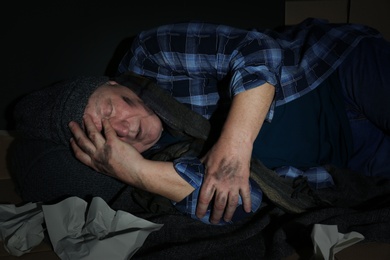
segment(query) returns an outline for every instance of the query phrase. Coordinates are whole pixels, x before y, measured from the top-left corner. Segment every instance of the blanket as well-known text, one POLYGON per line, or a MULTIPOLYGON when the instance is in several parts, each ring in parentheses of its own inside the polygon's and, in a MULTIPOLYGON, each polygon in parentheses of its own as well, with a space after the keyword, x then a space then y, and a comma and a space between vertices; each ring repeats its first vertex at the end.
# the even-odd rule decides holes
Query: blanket
MULTIPOLYGON (((124 209, 130 205, 129 211, 138 216, 156 223, 165 224, 158 232, 153 232, 133 257, 135 259, 279 259, 289 256, 294 252, 310 252, 313 248, 311 237, 312 227, 316 224, 337 225, 340 233, 359 232, 364 236, 366 241, 390 242, 390 179, 382 177, 369 177, 330 165, 324 165, 332 177, 335 185, 324 189, 314 190, 308 186, 306 180, 285 179, 266 167, 258 160, 253 158, 251 164, 251 176, 259 185, 264 193, 262 205, 259 211, 251 217, 234 224, 222 226, 208 225, 183 215, 176 210, 167 199, 135 189, 125 189, 113 206, 124 209)), ((180 156, 199 154, 209 144, 201 137, 209 135, 210 127, 203 127, 192 130, 190 124, 178 120, 170 126, 176 133, 187 137, 151 156, 155 160, 172 160, 180 156), (196 131, 196 136, 189 134, 196 131)), ((181 105, 172 103, 171 106, 177 106, 173 110, 181 114, 185 113, 187 118, 191 116, 181 105)), ((154 110, 161 111, 164 104, 151 104, 147 102, 154 110)), ((197 118, 198 125, 207 126, 208 120, 197 118)), ((120 82, 125 85, 129 85, 126 75, 122 75, 120 82)), ((142 97, 153 95, 154 84, 149 84, 150 92, 142 97)), ((166 115, 168 119, 177 117, 171 112, 166 115)), ((166 97, 165 102, 171 97, 166 97)))
MULTIPOLYGON (((68 147, 48 140, 39 140, 28 138, 19 138, 8 151, 14 155, 13 165, 15 172, 19 172, 17 186, 24 201, 50 201, 61 200, 69 194, 73 196, 88 197, 91 191, 103 196, 113 210, 124 210, 142 218, 158 224, 164 224, 160 230, 151 233, 133 257, 136 259, 280 259, 295 252, 309 252, 313 249, 310 235, 314 224, 337 225, 341 234, 355 231, 360 233, 365 237, 365 241, 390 242, 390 180, 378 177, 368 177, 330 166, 326 166, 335 183, 334 187, 318 190, 312 190, 304 179, 284 179, 254 159, 251 166, 251 176, 260 186, 264 194, 261 208, 251 217, 230 225, 220 226, 208 225, 184 215, 176 210, 168 199, 133 188, 102 174, 98 174, 76 160, 68 147)), ((125 85, 142 86, 142 91, 136 92, 165 122, 167 131, 184 138, 178 138, 179 142, 166 147, 161 151, 148 155, 155 160, 171 160, 185 154, 195 156, 207 149, 214 134, 208 125, 208 121, 176 102, 170 97, 165 97, 157 90, 153 90, 156 86, 130 74, 130 78, 116 79, 125 85), (168 101, 170 110, 164 110, 168 101)))

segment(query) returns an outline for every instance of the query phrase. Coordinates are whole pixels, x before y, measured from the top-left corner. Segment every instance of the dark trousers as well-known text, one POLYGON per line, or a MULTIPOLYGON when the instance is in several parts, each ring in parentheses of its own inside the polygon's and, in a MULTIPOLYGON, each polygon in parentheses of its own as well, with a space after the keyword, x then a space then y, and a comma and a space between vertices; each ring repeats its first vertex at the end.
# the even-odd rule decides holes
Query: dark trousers
POLYGON ((386 176, 390 177, 390 66, 390 42, 380 39, 368 38, 361 41, 359 44, 339 67, 339 73, 348 116, 352 132, 353 142, 353 155, 348 164, 349 168, 373 176, 386 176))

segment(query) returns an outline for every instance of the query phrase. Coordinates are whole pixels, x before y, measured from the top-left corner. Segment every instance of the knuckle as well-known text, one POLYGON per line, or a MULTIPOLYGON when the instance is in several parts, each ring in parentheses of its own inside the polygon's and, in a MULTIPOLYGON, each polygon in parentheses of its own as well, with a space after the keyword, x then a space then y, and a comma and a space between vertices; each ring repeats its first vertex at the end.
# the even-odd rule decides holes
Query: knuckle
POLYGON ((200 196, 199 196, 198 200, 198 204, 203 205, 203 204, 207 204, 211 201, 210 200, 208 197, 200 196))
POLYGON ((232 205, 236 205, 238 203, 239 199, 238 195, 234 195, 230 197, 229 200, 229 205, 234 204, 232 205))
POLYGON ((235 208, 237 206, 238 202, 238 200, 233 200, 235 201, 231 201, 228 203, 228 207, 231 208, 235 208))
POLYGON ((75 157, 79 159, 83 157, 83 153, 81 151, 77 150, 78 151, 74 151, 74 153, 75 157))
POLYGON ((98 136, 101 134, 95 131, 91 131, 89 132, 88 133, 88 137, 92 140, 96 140, 100 137, 98 136))
POLYGON ((223 200, 219 200, 215 203, 214 204, 214 209, 220 211, 224 210, 226 206, 226 201, 224 198, 223 200))
POLYGON ((219 211, 223 211, 225 209, 225 205, 221 204, 216 204, 218 203, 214 204, 214 210, 219 211))

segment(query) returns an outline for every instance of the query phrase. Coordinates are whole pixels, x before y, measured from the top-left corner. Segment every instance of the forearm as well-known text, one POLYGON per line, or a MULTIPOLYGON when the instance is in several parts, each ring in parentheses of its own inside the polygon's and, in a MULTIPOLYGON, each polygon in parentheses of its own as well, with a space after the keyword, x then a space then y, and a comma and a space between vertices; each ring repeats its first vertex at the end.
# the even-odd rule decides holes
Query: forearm
POLYGON ((102 136, 89 116, 84 117, 85 132, 76 122, 70 122, 69 127, 74 136, 70 141, 74 154, 78 160, 97 171, 117 179, 131 186, 139 188, 165 197, 174 201, 180 201, 188 195, 194 190, 175 170, 173 166, 173 162, 167 162, 147 160, 132 146, 120 140, 108 120, 102 120, 105 137, 102 136))
POLYGON ((240 93, 234 97, 228 116, 218 140, 202 160, 206 167, 206 172, 204 181, 199 195, 196 215, 201 219, 207 211, 210 203, 214 197, 213 213, 210 219, 211 223, 218 223, 223 215, 224 221, 230 221, 238 203, 239 194, 242 198, 245 212, 251 212, 251 193, 249 184, 250 168, 250 163, 254 140, 255 140, 260 130, 274 96, 275 91, 273 86, 269 84, 264 84, 256 88, 240 93))
POLYGON ((273 100, 275 92, 275 87, 267 83, 257 87, 246 91, 239 94, 234 97, 230 111, 221 133, 221 138, 224 140, 231 140, 238 144, 248 144, 252 145, 258 134, 269 110, 271 104, 273 100))
POLYGON ((195 190, 193 187, 181 177, 178 174, 175 170, 172 162, 154 161, 149 160, 145 160, 142 164, 138 171, 139 173, 137 180, 137 183, 129 183, 130 185, 134 185, 140 188, 153 193, 160 195, 176 202, 180 201, 186 197, 195 190))

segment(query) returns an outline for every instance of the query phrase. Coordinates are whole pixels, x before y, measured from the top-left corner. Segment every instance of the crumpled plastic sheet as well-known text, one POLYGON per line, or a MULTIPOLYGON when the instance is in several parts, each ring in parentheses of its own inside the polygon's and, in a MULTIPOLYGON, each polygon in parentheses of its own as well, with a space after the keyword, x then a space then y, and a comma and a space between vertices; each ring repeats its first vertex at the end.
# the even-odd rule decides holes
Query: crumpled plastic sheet
POLYGON ((44 230, 42 224, 44 219, 42 210, 40 205, 35 203, 29 203, 19 207, 11 204, 6 204, 0 205, 0 240, 3 241, 5 250, 12 255, 16 256, 20 256, 31 251, 36 246, 40 244, 44 238, 44 230))
POLYGON ((353 231, 345 234, 338 232, 338 228, 337 225, 332 225, 314 224, 311 236, 314 247, 314 254, 313 259, 330 260, 335 260, 335 254, 339 252, 345 248, 364 240, 364 236, 357 232, 353 231))
POLYGON ((40 244, 44 238, 44 231, 43 224, 45 223, 48 235, 54 251, 62 259, 78 259, 82 260, 97 259, 130 259, 142 245, 151 232, 159 230, 163 225, 150 222, 124 211, 114 211, 99 197, 94 197, 90 204, 77 197, 70 197, 56 204, 50 205, 43 205, 31 203, 20 207, 12 205, 0 205, 0 224, 1 238, 7 251, 13 255, 19 256, 30 251, 36 246, 40 244))

